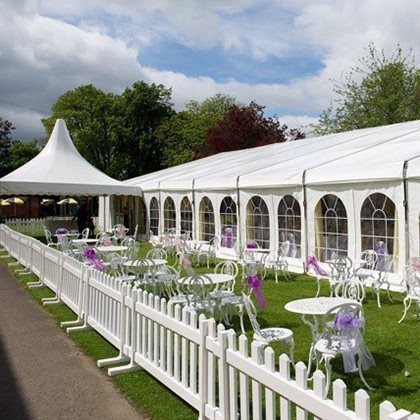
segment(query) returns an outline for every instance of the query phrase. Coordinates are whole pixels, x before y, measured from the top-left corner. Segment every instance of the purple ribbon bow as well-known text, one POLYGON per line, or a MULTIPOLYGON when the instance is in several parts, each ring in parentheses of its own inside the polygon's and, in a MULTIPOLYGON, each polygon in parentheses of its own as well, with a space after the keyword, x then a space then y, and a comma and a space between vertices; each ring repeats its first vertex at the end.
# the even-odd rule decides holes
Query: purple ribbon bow
POLYGON ((266 302, 263 295, 261 290, 262 282, 258 277, 256 274, 253 274, 248 277, 248 284, 251 288, 261 308, 263 308, 266 306, 266 302))
POLYGON ((86 257, 98 270, 102 271, 105 269, 105 265, 100 261, 96 255, 95 251, 93 248, 89 248, 89 247, 84 250, 84 253, 86 257))
POLYGON ((312 256, 308 258, 307 263, 308 265, 312 265, 314 269, 315 273, 321 276, 328 276, 328 273, 320 267, 316 258, 312 256))
POLYGON ((365 322, 364 317, 359 317, 356 315, 352 313, 340 313, 335 317, 334 324, 335 322, 335 327, 340 330, 356 330, 362 327, 363 327, 365 322))

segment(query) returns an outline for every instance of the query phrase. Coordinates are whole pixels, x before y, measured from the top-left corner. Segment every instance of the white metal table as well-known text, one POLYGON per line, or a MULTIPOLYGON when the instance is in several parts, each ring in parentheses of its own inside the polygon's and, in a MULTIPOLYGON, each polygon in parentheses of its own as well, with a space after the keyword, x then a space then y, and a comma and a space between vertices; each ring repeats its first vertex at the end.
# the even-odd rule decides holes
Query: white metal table
POLYGON ((314 345, 319 337, 319 317, 323 316, 330 310, 339 305, 355 302, 354 300, 340 297, 317 297, 313 298, 306 298, 290 301, 283 307, 290 312, 300 314, 304 324, 310 327, 311 331, 311 337, 312 339, 309 354, 308 369, 308 373, 310 372, 312 360, 314 352, 314 345), (312 322, 307 319, 308 315, 312 316, 312 322))

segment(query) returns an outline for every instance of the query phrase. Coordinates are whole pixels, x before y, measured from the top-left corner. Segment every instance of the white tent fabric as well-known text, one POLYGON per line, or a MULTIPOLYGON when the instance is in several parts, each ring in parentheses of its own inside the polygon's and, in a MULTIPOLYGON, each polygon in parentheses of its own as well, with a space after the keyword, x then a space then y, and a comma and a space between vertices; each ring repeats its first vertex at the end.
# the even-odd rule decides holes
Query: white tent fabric
POLYGON ((392 179, 402 179, 404 162, 409 161, 406 174, 408 178, 420 177, 420 120, 395 125, 363 129, 359 130, 290 142, 276 144, 232 152, 223 153, 125 181, 128 185, 137 185, 142 187, 143 191, 162 190, 173 191, 177 190, 206 189, 210 190, 260 187, 265 188, 303 185, 332 183, 367 182, 392 179))
POLYGON ((79 154, 70 137, 64 120, 58 118, 48 142, 41 152, 29 162, 0 179, 0 194, 40 195, 134 195, 141 195, 140 187, 127 185, 106 175, 88 162, 79 154))
POLYGON ((333 194, 340 198, 347 212, 348 228, 348 255, 356 259, 362 250, 360 235, 360 210, 367 197, 379 191, 395 203, 395 231, 387 234, 394 237, 394 271, 401 273, 408 257, 420 255, 419 224, 420 202, 420 120, 385 126, 369 128, 242 150, 222 153, 150 174, 124 181, 128 185, 137 185, 143 190, 146 208, 150 207, 151 198, 155 198, 159 204, 159 231, 163 233, 165 225, 165 201, 169 196, 174 200, 177 218, 177 229, 180 230, 181 200, 187 196, 193 205, 194 221, 193 234, 199 235, 200 225, 200 204, 205 196, 211 201, 215 215, 215 232, 219 236, 224 226, 217 216, 223 199, 227 196, 232 198, 238 205, 238 242, 243 243, 248 236, 246 207, 253 196, 259 196, 267 203, 270 220, 270 249, 278 249, 278 229, 277 214, 280 201, 286 195, 291 195, 300 203, 302 218, 302 253, 300 261, 295 262, 301 267, 307 256, 312 255, 316 246, 314 213, 317 205, 325 194, 333 194))

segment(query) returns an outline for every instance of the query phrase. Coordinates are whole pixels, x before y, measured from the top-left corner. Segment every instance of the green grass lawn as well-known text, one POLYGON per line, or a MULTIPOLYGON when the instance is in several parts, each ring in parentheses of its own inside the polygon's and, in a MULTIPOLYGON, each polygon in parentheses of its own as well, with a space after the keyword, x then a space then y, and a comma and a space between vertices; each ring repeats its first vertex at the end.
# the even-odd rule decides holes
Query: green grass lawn
MULTIPOLYGON (((366 381, 376 389, 368 392, 371 398, 372 418, 378 418, 378 405, 385 400, 390 400, 396 407, 418 412, 420 411, 420 342, 419 338, 420 320, 413 316, 416 308, 410 308, 410 312, 401 324, 397 323, 403 313, 402 294, 392 293, 393 303, 389 302, 385 293, 381 296, 382 308, 377 308, 376 299, 368 290, 366 299, 363 304, 366 319, 365 340, 375 359, 377 365, 365 372, 366 381)), ((262 327, 271 326, 283 326, 293 330, 296 345, 295 352, 295 360, 307 362, 310 340, 310 330, 302 321, 299 315, 288 312, 284 309, 284 305, 291 300, 307 297, 314 297, 316 292, 316 279, 304 275, 290 274, 287 280, 280 276, 278 285, 275 283, 273 274, 269 273, 263 285, 263 292, 268 305, 264 309, 258 309, 258 319, 262 327)), ((111 378, 128 398, 145 409, 153 419, 167 419, 169 414, 174 419, 192 419, 197 417, 197 413, 145 372, 136 372, 111 378)), ((114 348, 93 331, 71 333, 71 336, 86 354, 95 359, 105 358, 114 356, 118 353, 114 348)), ((363 386, 358 373, 344 374, 341 357, 333 361, 333 380, 340 378, 344 380, 350 392, 349 408, 353 408, 352 394, 363 386)), ((52 312, 58 322, 74 319, 74 314, 63 305, 50 305, 45 308, 52 312)), ((47 288, 27 289, 37 300, 53 294, 47 288)), ((16 277, 23 283, 35 280, 33 275, 16 277)), ((150 244, 141 244, 140 255, 144 256, 149 248, 150 244)), ((321 290, 321 295, 328 296, 328 287, 326 283, 321 290)), ((233 328, 239 333, 239 320, 234 320, 233 328)), ((252 336, 250 325, 245 318, 248 336, 252 336)), ((275 352, 280 355, 280 346, 274 345, 275 352)), ((207 267, 200 267, 197 271, 206 273, 207 267)), ((241 285, 237 284, 238 292, 241 285)))

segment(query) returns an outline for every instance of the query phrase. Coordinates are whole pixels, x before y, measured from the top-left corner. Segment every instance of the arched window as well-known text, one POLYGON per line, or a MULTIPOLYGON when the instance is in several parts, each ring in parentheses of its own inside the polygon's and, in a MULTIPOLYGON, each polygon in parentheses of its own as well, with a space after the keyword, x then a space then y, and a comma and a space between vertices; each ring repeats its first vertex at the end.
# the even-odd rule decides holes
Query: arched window
POLYGON ((329 194, 322 197, 315 207, 315 229, 316 255, 319 260, 324 262, 336 255, 340 255, 347 256, 348 244, 348 223, 346 210, 342 200, 333 194, 329 194))
POLYGON ((268 249, 270 244, 270 225, 268 208, 264 200, 258 196, 254 196, 248 201, 247 208, 247 220, 246 224, 247 240, 248 241, 252 240, 257 242, 261 248, 265 248, 268 249))
POLYGON ((139 226, 138 231, 139 234, 145 234, 146 232, 146 227, 147 213, 146 204, 143 197, 142 196, 139 200, 138 217, 139 226))
POLYGON ((192 207, 190 201, 188 197, 184 197, 181 202, 180 209, 180 222, 181 234, 187 234, 187 237, 191 237, 193 228, 193 216, 192 207))
POLYGON ((171 197, 167 197, 164 203, 164 231, 166 232, 170 229, 175 229, 176 227, 176 213, 175 204, 172 198, 171 197))
POLYGON ((221 235, 220 233, 221 241, 221 245, 228 248, 232 248, 237 238, 237 219, 236 204, 232 198, 226 195, 222 201, 220 208, 220 215, 221 235))
POLYGON ((292 195, 287 195, 282 198, 278 207, 278 237, 279 245, 285 241, 289 241, 290 245, 288 256, 298 258, 301 256, 301 210, 298 202, 292 195))
POLYGON ((361 209, 361 250, 372 249, 376 251, 378 255, 377 269, 392 272, 398 265, 398 227, 395 203, 382 193, 374 193, 365 199, 361 209))
POLYGON ((158 200, 154 197, 153 197, 150 202, 150 210, 149 208, 150 214, 150 229, 152 234, 154 235, 158 235, 159 233, 159 207, 158 200))
POLYGON ((215 236, 215 231, 214 214, 213 205, 208 197, 203 197, 200 203, 199 210, 199 219, 200 223, 199 226, 200 240, 204 240, 208 241, 215 236))

